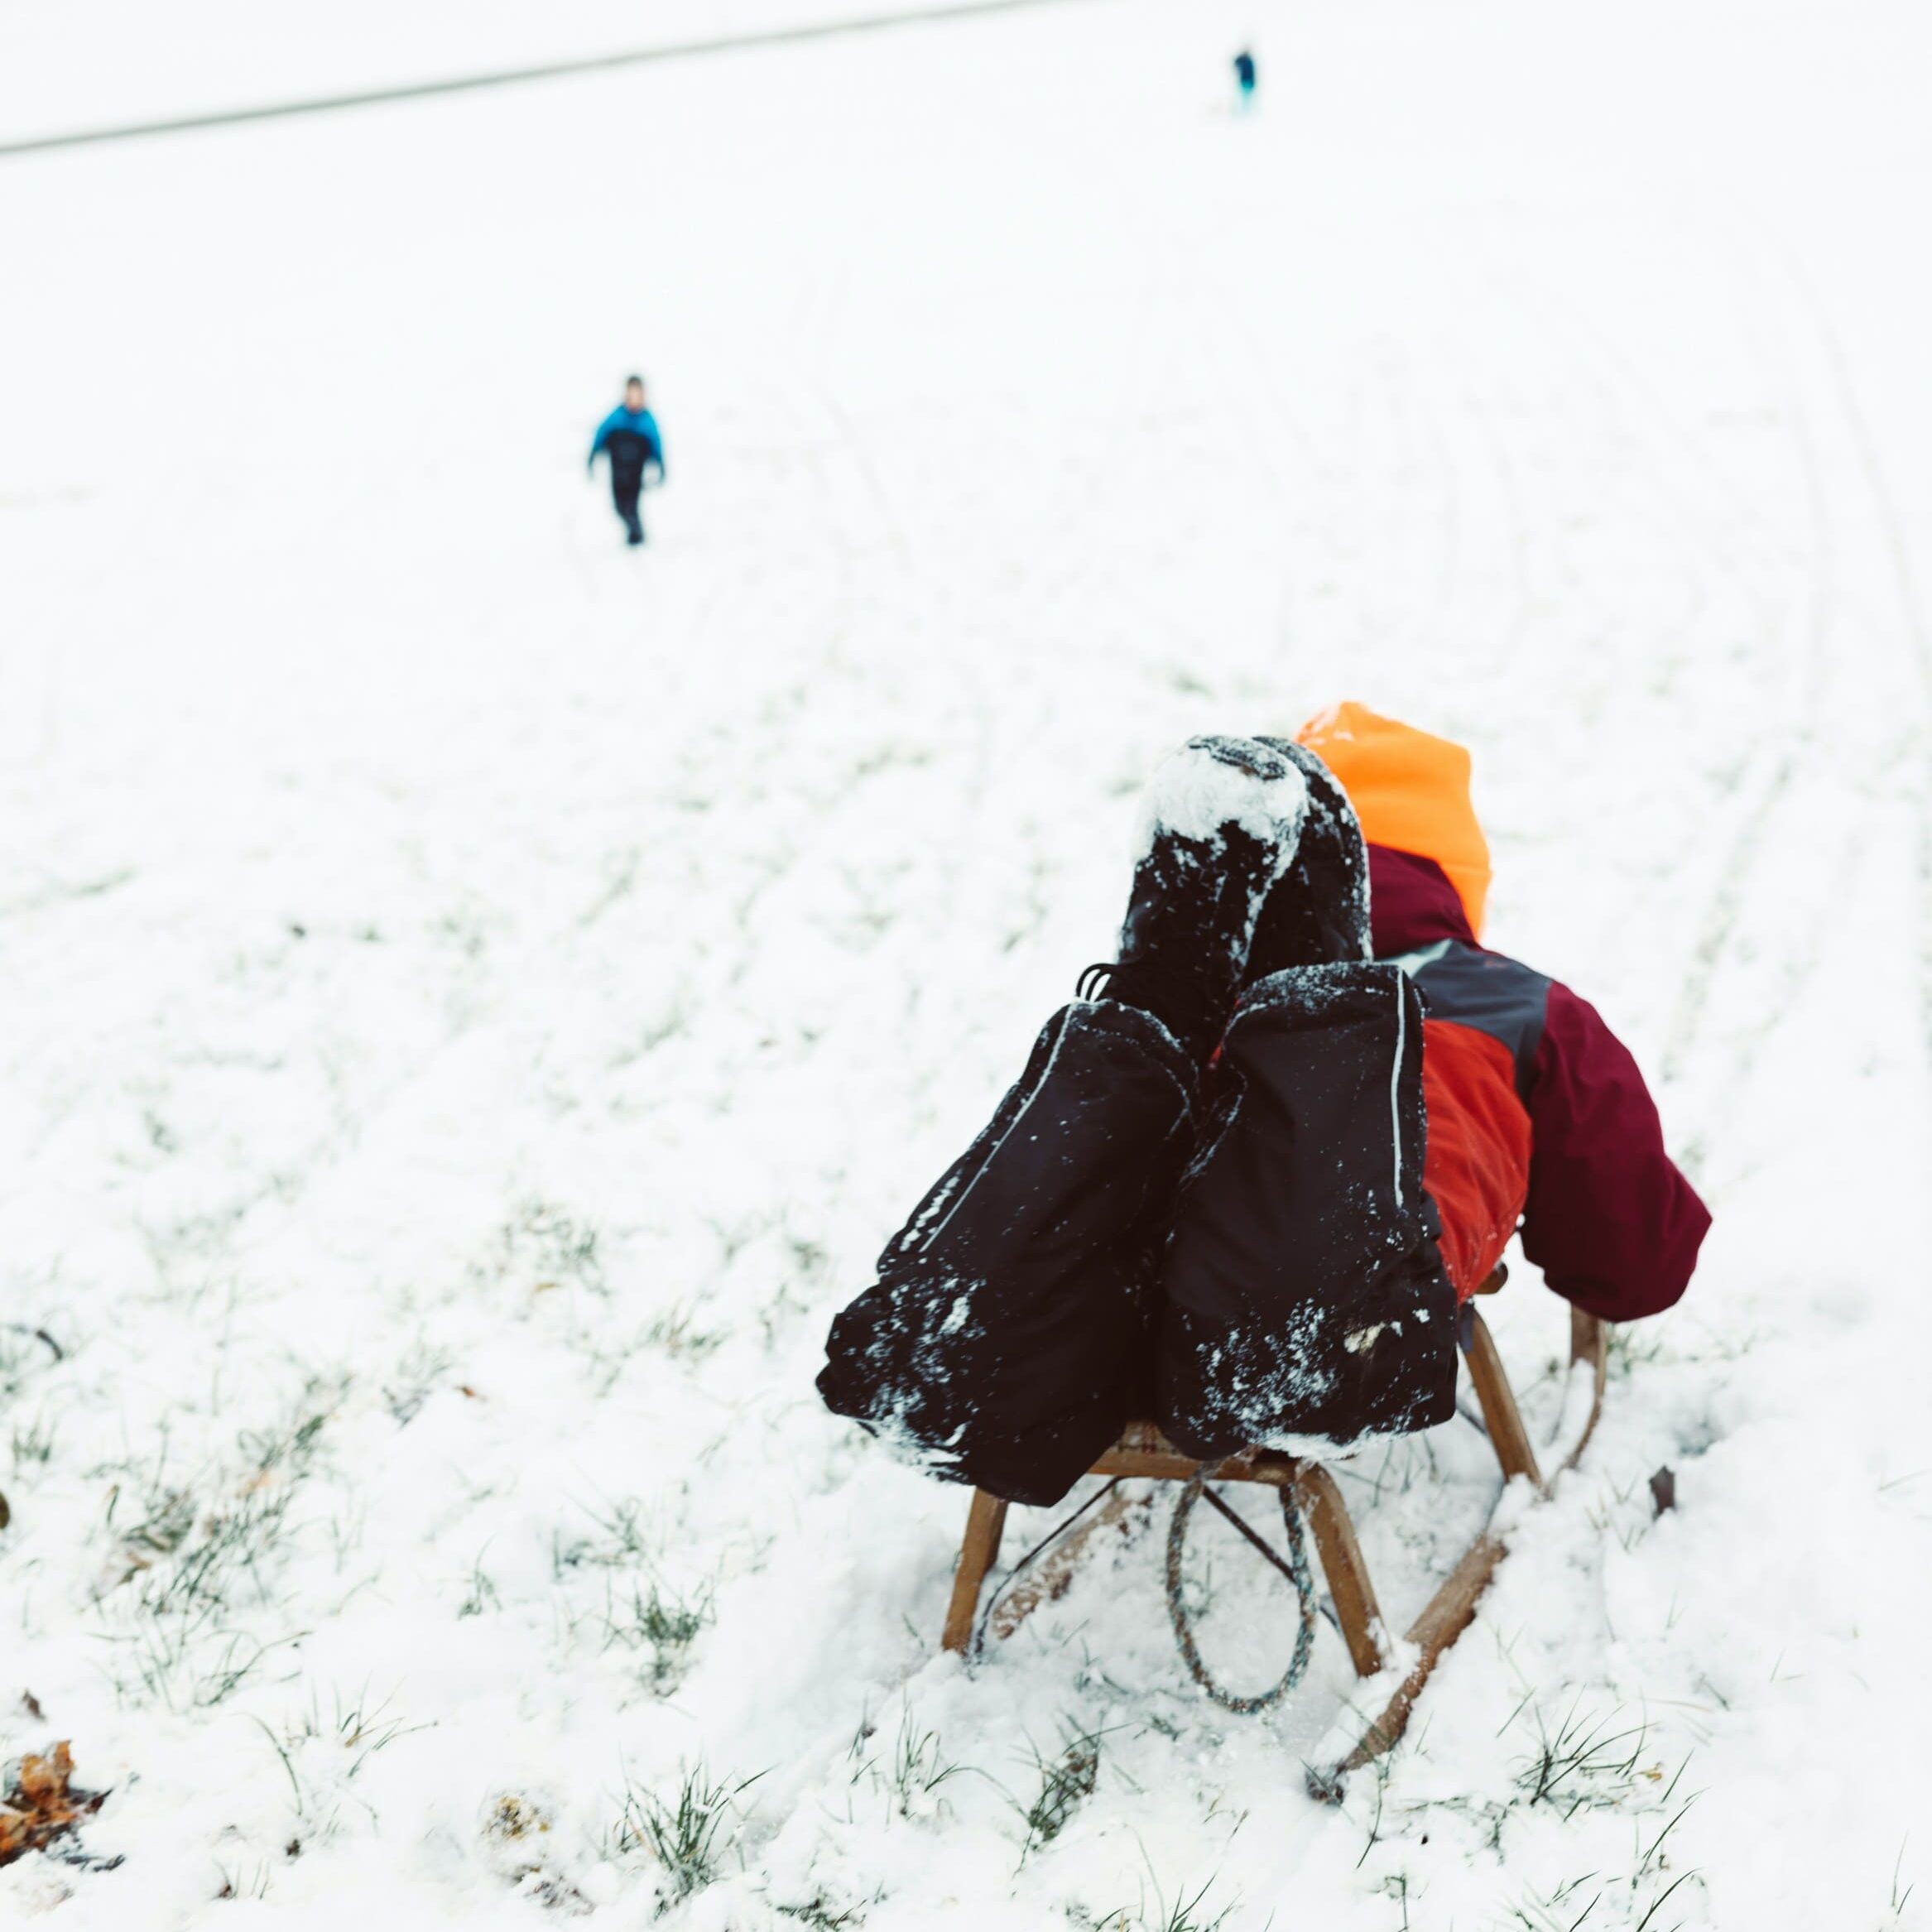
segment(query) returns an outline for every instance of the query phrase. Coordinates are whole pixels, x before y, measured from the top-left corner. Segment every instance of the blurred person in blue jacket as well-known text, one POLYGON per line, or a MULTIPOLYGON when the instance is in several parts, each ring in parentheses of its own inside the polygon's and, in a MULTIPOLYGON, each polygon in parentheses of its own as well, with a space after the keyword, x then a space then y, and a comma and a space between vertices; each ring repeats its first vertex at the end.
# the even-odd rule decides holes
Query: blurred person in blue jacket
POLYGON ((646 406, 643 378, 633 374, 627 379, 622 403, 601 422, 594 440, 587 467, 593 472, 598 453, 608 453, 613 505, 626 528, 630 545, 642 545, 646 538, 639 510, 639 499, 647 470, 655 469, 655 481, 661 485, 666 478, 662 441, 657 422, 646 406))

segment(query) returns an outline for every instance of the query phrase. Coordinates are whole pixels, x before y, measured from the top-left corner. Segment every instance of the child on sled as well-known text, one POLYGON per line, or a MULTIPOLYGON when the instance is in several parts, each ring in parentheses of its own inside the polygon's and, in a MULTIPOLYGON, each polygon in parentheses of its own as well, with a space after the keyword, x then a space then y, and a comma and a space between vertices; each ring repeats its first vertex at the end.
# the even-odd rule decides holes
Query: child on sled
POLYGON ((1156 771, 1117 959, 1084 975, 1077 999, 1049 1020, 1017 1085, 881 1256, 878 1280, 835 1319, 819 1386, 826 1401, 942 1475, 1029 1505, 1056 1502, 1134 1416, 1150 1415, 1188 1456, 1218 1459, 1254 1444, 1301 1453, 1439 1424, 1454 1410, 1458 1314, 1521 1224, 1525 1252, 1560 1294, 1605 1319, 1624 1322, 1670 1306, 1686 1287, 1709 1216, 1665 1151, 1656 1109, 1632 1059, 1592 1007, 1562 985, 1480 944, 1490 866, 1461 748, 1349 703, 1314 718, 1297 738, 1197 738, 1156 771))

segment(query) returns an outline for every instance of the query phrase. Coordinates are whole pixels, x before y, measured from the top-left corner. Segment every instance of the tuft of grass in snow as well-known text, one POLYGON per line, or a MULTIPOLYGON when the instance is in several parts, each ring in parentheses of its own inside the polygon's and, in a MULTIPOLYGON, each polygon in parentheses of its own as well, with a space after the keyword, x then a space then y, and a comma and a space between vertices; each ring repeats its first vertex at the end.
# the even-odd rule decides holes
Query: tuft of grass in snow
POLYGON ((1674 1932, 1657 1915, 1680 1886, 1698 1876, 1694 1869, 1670 1875, 1669 1851, 1672 1834, 1696 1800, 1696 1793, 1678 1801, 1676 1793, 1689 1762, 1688 1756, 1666 1782, 1661 1764, 1643 1764, 1648 1724, 1617 1727, 1621 1711, 1598 1718, 1584 1713, 1579 1699, 1553 1727, 1541 1710, 1534 1712, 1537 1747, 1516 1770, 1515 1782, 1522 1797, 1492 1811, 1492 1848, 1499 1849, 1502 1824, 1517 1804, 1548 1804, 1567 1821, 1585 1809, 1636 1812, 1632 1867, 1624 1873, 1594 1870, 1580 1874, 1546 1893, 1533 1891, 1511 1906, 1511 1923, 1527 1932, 1569 1932, 1593 1917, 1599 1905, 1620 1896, 1632 1932, 1674 1932))
POLYGON ((1638 1502, 1639 1479, 1621 1485, 1612 1482, 1608 1486, 1611 1502, 1601 1507, 1592 1506, 1586 1518, 1600 1534, 1614 1537, 1626 1554, 1632 1552, 1654 1525, 1657 1514, 1647 1483, 1642 1483, 1642 1501, 1638 1502))
POLYGON ((472 1569, 469 1588, 457 1611, 459 1621, 481 1615, 485 1610, 500 1607, 500 1597, 493 1583, 483 1569, 483 1553, 479 1552, 472 1569))
MULTIPOLYGON (((431 1723, 411 1723, 392 1712, 387 1698, 371 1705, 366 1688, 353 1701, 345 1704, 339 1690, 334 1693, 332 1713, 325 1717, 312 1690, 309 1707, 286 1723, 279 1733, 258 1718, 253 1718, 280 1762, 293 1793, 295 1813, 310 1839, 327 1839, 338 1829, 339 1800, 352 1798, 375 1824, 377 1814, 368 1800, 349 1788, 372 1758, 401 1738, 435 1727, 431 1723)), ((301 1839, 291 1838, 287 1856, 299 1856, 301 1839)))
POLYGON ((1625 1323, 1608 1324, 1606 1334, 1605 1354, 1607 1374, 1612 1377, 1629 1377, 1635 1370, 1653 1365, 1663 1358, 1666 1336, 1652 1324, 1625 1323))
POLYGON ((669 1593, 654 1582, 646 1598, 641 1588, 633 1585, 627 1609, 618 1613, 608 1604, 605 1612, 606 1649, 615 1644, 633 1651, 649 1650, 648 1678, 652 1689, 661 1695, 672 1688, 682 1675, 692 1644, 714 1614, 710 1589, 701 1588, 688 1598, 669 1593))
MULTIPOLYGON (((228 1607, 245 1580, 257 1600, 266 1604, 270 1599, 262 1566, 280 1540, 295 1491, 290 1487, 271 1487, 257 1478, 200 1522, 199 1536, 183 1536, 169 1549, 176 1559, 171 1564, 147 1566, 140 1597, 143 1609, 156 1618, 228 1607)), ((151 1518, 141 1532, 151 1538, 176 1536, 185 1499, 176 1499, 175 1511, 157 1525, 151 1518)))
POLYGON ((406 1427, 422 1409, 436 1387, 454 1368, 454 1357, 419 1341, 401 1357, 392 1377, 385 1381, 382 1389, 383 1404, 399 1427, 406 1427))
MULTIPOLYGON (((195 1515, 195 1500, 186 1491, 165 1487, 161 1479, 166 1451, 164 1444, 164 1462, 156 1465, 156 1479, 137 1495, 130 1512, 134 1519, 118 1532, 120 1541, 132 1565, 121 1580, 125 1581, 149 1565, 148 1557, 170 1555, 180 1546, 194 1527, 195 1515)), ((122 1500, 122 1487, 118 1483, 109 1492, 105 1516, 109 1528, 114 1527, 122 1500)))
POLYGON ((480 906, 459 905, 431 921, 429 930, 435 937, 454 946, 467 960, 479 959, 488 949, 493 920, 480 906))
POLYGON ((963 1766, 944 1759, 937 1732, 917 1730, 907 1710, 901 1722, 886 1782, 895 1798, 895 1807, 901 1817, 911 1819, 939 1787, 959 1773, 963 1766))
POLYGON ((1895 1923, 1902 1920, 1906 1906, 1915 1887, 1913 1882, 1906 1882, 1901 1888, 1901 1881, 1904 1856, 1910 1838, 1901 1843, 1892 1874, 1887 1908, 1895 1923))
POLYGON ((336 1387, 316 1378, 306 1384, 293 1422, 280 1428, 242 1432, 239 1467, 209 1475, 199 1486, 209 1498, 204 1514, 192 1487, 170 1481, 166 1435, 151 1469, 133 1466, 108 1492, 104 1524, 115 1540, 117 1574, 107 1594, 96 1592, 95 1605, 124 1627, 107 1633, 132 1660, 131 1674, 109 1673, 123 1702, 139 1694, 174 1709, 207 1708, 226 1700, 276 1645, 231 1625, 230 1617, 244 1603, 263 1608, 273 1602, 268 1576, 285 1540, 288 1512, 310 1465, 336 1387), (134 1584, 132 1599, 118 1599, 118 1591, 134 1584))
POLYGON ((1429 1486, 1440 1482, 1441 1473, 1434 1443, 1426 1434, 1394 1438, 1372 1463, 1365 1457, 1363 1470, 1357 1471, 1343 1463, 1335 1465, 1337 1474, 1367 1489, 1364 1507, 1372 1509, 1390 1496, 1407 1496, 1420 1481, 1429 1486))
POLYGON ((659 1349, 672 1358, 698 1361, 720 1347, 728 1338, 723 1330, 707 1330, 696 1327, 696 1310, 685 1304, 675 1304, 656 1317, 645 1328, 640 1338, 644 1345, 659 1349))
POLYGON ((1170 1906, 1165 1901, 1156 1882, 1154 1886, 1155 1900, 1151 1909, 1144 1900, 1137 1910, 1117 1910, 1098 1921, 1094 1932, 1215 1932, 1231 1915, 1238 1901, 1231 1901, 1211 1915, 1204 1915, 1207 1896, 1214 1882, 1212 1876, 1190 1896, 1183 1886, 1170 1906))
POLYGON ((54 1441, 53 1425, 42 1415, 24 1427, 15 1427, 12 1435, 12 1458, 13 1468, 17 1472, 29 1464, 46 1465, 50 1459, 54 1441))
POLYGON ((594 1224, 579 1220, 566 1209, 537 1198, 523 1202, 499 1231, 489 1266, 476 1271, 498 1281, 514 1276, 526 1278, 532 1294, 542 1294, 563 1287, 579 1287, 600 1295, 608 1293, 600 1252, 600 1233, 594 1224))
POLYGON ((1511 1920, 1527 1932, 1574 1932, 1589 1919, 1604 1896, 1604 1888, 1595 1872, 1588 1872, 1560 1884, 1542 1896, 1533 1891, 1511 1908, 1511 1920))
POLYGON ((1190 1897, 1178 1901, 1156 1927, 1151 1921, 1149 1932, 1215 1932, 1234 1910, 1232 1902, 1211 1917, 1199 1916, 1211 1880, 1190 1897))
POLYGON ((280 1468, 295 1475, 306 1475, 318 1439, 328 1419, 328 1408, 341 1394, 341 1385, 328 1385, 318 1378, 308 1383, 298 1408, 299 1420, 282 1430, 242 1432, 238 1440, 255 1478, 265 1478, 280 1468), (318 1404, 326 1388, 329 1402, 318 1404))
POLYGON ((815 1932, 847 1932, 863 1923, 863 1914, 858 1906, 835 1910, 824 1898, 819 1896, 802 1905, 777 1905, 775 1909, 781 1914, 815 1929, 815 1932))
POLYGON ((238 1867, 233 1870, 217 1860, 216 1869, 222 1882, 214 1896, 217 1901, 242 1899, 264 1900, 269 1892, 272 1876, 272 1867, 265 1860, 249 1870, 238 1867))
POLYGON ((1409 1904, 1410 1882, 1406 1872, 1397 1872, 1384 1881, 1381 1889, 1384 1895, 1394 1900, 1400 1907, 1401 1914, 1401 1932, 1411 1932, 1409 1904))
POLYGON ((1534 1713, 1538 1733, 1538 1747, 1516 1772, 1516 1782, 1531 1805, 1545 1802, 1561 1810, 1566 1819, 1583 1809, 1613 1808, 1641 1790, 1640 1763, 1647 1735, 1646 1724, 1611 1730, 1617 1714, 1596 1719, 1582 1713, 1579 1704, 1574 1704, 1552 1731, 1540 1708, 1534 1713))
POLYGON ((1058 1835, 1075 1809, 1096 1790, 1100 1764, 1102 1733, 1068 1724, 1063 1748, 1050 1757, 1035 1753, 1035 1764, 1040 1780, 1040 1791, 1024 1813, 1029 1833, 1022 1855, 1058 1835))
POLYGON ((553 1580, 562 1581, 566 1571, 586 1567, 613 1569, 649 1565, 661 1552, 666 1538, 646 1521, 643 1502, 628 1496, 607 1506, 602 1511, 586 1511, 598 1535, 565 1539, 561 1531, 552 1533, 553 1580))
POLYGON ((890 1761, 883 1763, 867 1751, 878 1730, 867 1712, 863 1716, 847 1750, 853 1785, 868 1776, 874 1787, 888 1795, 898 1816, 908 1819, 939 1809, 929 1801, 939 1788, 968 1767, 946 1759, 936 1731, 922 1729, 915 1723, 909 1703, 903 1704, 890 1761))
POLYGON ((46 1330, 21 1323, 0 1322, 0 1402, 10 1402, 21 1393, 31 1375, 62 1360, 65 1352, 46 1330))
POLYGON ((0 1326, 0 1401, 11 1401, 19 1393, 27 1369, 28 1351, 17 1333, 9 1326, 0 1326))
POLYGON ((661 1915, 709 1885, 716 1877, 722 1850, 718 1836, 729 1818, 733 1802, 762 1773, 736 1783, 711 1782, 702 1763, 683 1771, 675 1795, 668 1800, 635 1785, 627 1787, 618 1821, 609 1836, 608 1850, 617 1858, 646 1852, 661 1867, 659 1910, 661 1915))
POLYGON ((355 1701, 345 1705, 339 1690, 335 1694, 332 1717, 325 1720, 313 1699, 309 1710, 290 1732, 291 1742, 321 1741, 334 1744, 349 1756, 346 1776, 353 1779, 372 1757, 401 1738, 434 1728, 430 1723, 411 1723, 392 1712, 388 1698, 370 1705, 366 1687, 355 1701))

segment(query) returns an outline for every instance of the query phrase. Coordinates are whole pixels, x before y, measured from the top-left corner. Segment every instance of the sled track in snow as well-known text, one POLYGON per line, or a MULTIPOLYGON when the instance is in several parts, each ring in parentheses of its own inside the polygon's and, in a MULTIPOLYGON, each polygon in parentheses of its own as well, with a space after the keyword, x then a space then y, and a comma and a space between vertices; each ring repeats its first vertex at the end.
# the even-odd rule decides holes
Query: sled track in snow
POLYGON ((1732 946, 1747 899, 1747 889, 1766 848, 1766 831, 1790 790, 1806 735, 1806 711, 1816 709, 1829 674, 1829 649, 1838 622, 1838 561, 1830 503, 1814 416, 1789 348, 1767 345, 1767 366, 1782 391, 1805 511, 1807 609, 1794 656, 1795 713, 1783 726, 1769 775, 1735 828, 1702 925, 1696 936, 1664 1056, 1662 1070, 1667 1080, 1681 1078, 1701 1032, 1718 968, 1732 946))
POLYGON ((0 142, 0 159, 372 107, 603 73, 636 65, 863 35, 903 26, 932 24, 1067 3, 1067 0, 954 0, 953 4, 686 41, 552 62, 316 97, 0 142))
MULTIPOLYGON (((1773 770, 1736 830, 1724 871, 1697 940, 1665 1055, 1665 1077, 1681 1077, 1701 1032, 1715 979, 1743 915, 1748 881, 1764 855, 1768 828, 1784 803, 1814 731, 1806 719, 1822 708, 1833 679, 1833 641, 1844 616, 1838 581, 1838 548, 1821 434, 1836 433, 1866 500, 1891 578, 1897 639, 1932 697, 1932 633, 1917 585, 1895 494, 1880 459, 1834 321, 1800 264, 1787 256, 1781 261, 1782 281, 1797 295, 1804 343, 1815 356, 1816 406, 1809 401, 1790 345, 1774 352, 1792 426, 1810 531, 1812 595, 1799 671, 1797 714, 1785 727, 1773 770)), ((1920 887, 1926 912, 1920 970, 1924 1049, 1932 1061, 1932 822, 1921 800, 1918 814, 1920 887)), ((1733 1090, 1746 1069, 1742 1056, 1729 1069, 1725 1088, 1733 1090)))
MULTIPOLYGON (((1879 534, 1892 575, 1903 627, 1926 695, 1928 728, 1932 728, 1932 623, 1920 591, 1901 509, 1883 464, 1838 331, 1813 281, 1794 260, 1788 271, 1814 322, 1829 376, 1870 497, 1879 534)), ((1932 810, 1922 792, 1918 801, 1918 881, 1920 902, 1920 983, 1922 1050, 1929 1069, 1932 1069, 1932 810)))

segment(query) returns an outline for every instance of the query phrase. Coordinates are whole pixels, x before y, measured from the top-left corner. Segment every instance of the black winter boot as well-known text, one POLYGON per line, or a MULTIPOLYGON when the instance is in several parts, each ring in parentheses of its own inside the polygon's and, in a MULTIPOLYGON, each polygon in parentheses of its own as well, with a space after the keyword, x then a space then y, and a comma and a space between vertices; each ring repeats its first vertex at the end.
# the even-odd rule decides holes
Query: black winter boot
POLYGON ((1257 921, 1246 977, 1249 984, 1286 968, 1363 959, 1371 956, 1367 854, 1354 809, 1338 782, 1318 755, 1291 742, 1270 737, 1256 741, 1292 762, 1303 776, 1310 794, 1307 817, 1292 863, 1269 896, 1257 921))
POLYGON ((1196 1060, 1204 1060, 1216 1047, 1248 965, 1250 950, 1263 905, 1295 860, 1310 802, 1300 759, 1259 739, 1210 736, 1194 738, 1157 768, 1146 794, 1144 848, 1136 871, 1117 964, 1089 971, 1105 978, 1105 998, 1140 1008, 1160 1019, 1196 1060))
POLYGON ((1180 1189, 1160 1281, 1164 1300, 1157 1416, 1170 1439, 1192 1457, 1223 1457, 1254 1443, 1294 1450, 1308 1437, 1338 1444, 1434 1425, 1454 1411, 1457 1305, 1436 1244, 1440 1223, 1423 1182, 1426 1146, 1421 1006, 1415 987, 1396 964, 1357 962, 1289 968, 1251 987, 1230 1023, 1218 1073, 1225 1091, 1180 1189))
POLYGON ((1040 1034, 1022 1076, 973 1144, 932 1189, 879 1258, 877 1281, 834 1320, 819 1387, 829 1408, 858 1421, 929 1472, 1031 1505, 1058 1502, 1131 1418, 1151 1406, 1152 1265, 1165 1233, 1174 1188, 1194 1144, 1196 1069, 1168 1031, 1145 1012, 1105 1000, 1063 1008, 1040 1034))

